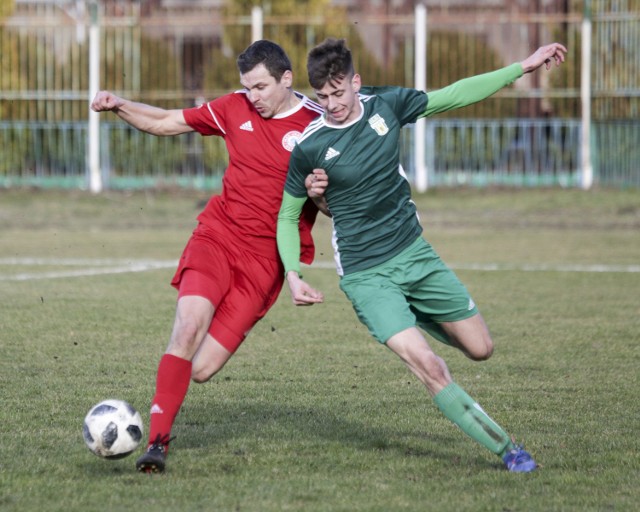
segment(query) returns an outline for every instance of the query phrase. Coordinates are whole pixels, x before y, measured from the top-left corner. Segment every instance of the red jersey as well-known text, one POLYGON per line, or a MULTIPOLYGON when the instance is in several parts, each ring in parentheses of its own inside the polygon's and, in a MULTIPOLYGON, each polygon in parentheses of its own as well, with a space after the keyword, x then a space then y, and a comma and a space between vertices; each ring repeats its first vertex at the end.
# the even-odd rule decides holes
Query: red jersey
MULTIPOLYGON (((239 242, 269 259, 279 259, 276 238, 277 216, 280 208, 291 151, 305 127, 322 113, 322 107, 296 92, 301 101, 292 109, 267 119, 261 117, 247 98, 245 91, 238 91, 221 97, 195 108, 185 109, 183 113, 186 123, 202 135, 215 135, 223 137, 229 154, 229 163, 223 177, 222 194, 213 196, 198 217, 198 221, 224 236, 232 236, 239 242)), ((318 210, 309 199, 300 222, 301 250, 301 261, 308 263, 312 261, 314 252, 311 229, 318 210)))

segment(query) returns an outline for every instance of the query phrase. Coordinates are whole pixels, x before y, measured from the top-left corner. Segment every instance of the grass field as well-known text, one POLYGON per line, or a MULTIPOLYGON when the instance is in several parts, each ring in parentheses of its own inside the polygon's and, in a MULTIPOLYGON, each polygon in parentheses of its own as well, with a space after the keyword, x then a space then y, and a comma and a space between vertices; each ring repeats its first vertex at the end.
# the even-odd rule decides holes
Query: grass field
MULTIPOLYGON (((325 305, 294 309, 286 291, 224 370, 206 385, 192 385, 178 420, 166 474, 147 476, 134 472, 135 456, 114 462, 98 459, 85 448, 81 434, 82 418, 93 404, 109 396, 128 400, 141 411, 146 424, 157 364, 165 347, 173 318, 175 294, 167 283, 205 197, 197 193, 112 194, 96 197, 80 193, 0 190, 0 511, 118 511, 141 510, 202 511, 635 511, 640 503, 640 191, 486 190, 443 190, 416 197, 427 237, 466 284, 484 314, 497 344, 492 359, 474 364, 454 350, 434 343, 437 352, 446 359, 455 379, 500 423, 532 452, 543 468, 529 475, 508 474, 497 458, 465 437, 442 416, 417 381, 390 352, 372 340, 337 287, 336 272, 322 266, 305 270, 307 280, 325 292, 325 305)), ((330 263, 329 226, 322 220, 316 229, 320 262, 330 263)))

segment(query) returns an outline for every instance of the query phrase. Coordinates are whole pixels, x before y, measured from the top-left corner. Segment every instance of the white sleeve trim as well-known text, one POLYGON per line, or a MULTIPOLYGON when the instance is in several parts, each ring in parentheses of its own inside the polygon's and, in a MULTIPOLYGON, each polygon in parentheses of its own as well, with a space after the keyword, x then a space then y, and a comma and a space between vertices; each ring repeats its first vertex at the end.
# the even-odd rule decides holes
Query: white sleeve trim
POLYGON ((207 103, 207 108, 209 111, 214 121, 218 127, 221 132, 226 135, 226 132, 217 119, 212 109, 211 108, 210 103, 207 103))

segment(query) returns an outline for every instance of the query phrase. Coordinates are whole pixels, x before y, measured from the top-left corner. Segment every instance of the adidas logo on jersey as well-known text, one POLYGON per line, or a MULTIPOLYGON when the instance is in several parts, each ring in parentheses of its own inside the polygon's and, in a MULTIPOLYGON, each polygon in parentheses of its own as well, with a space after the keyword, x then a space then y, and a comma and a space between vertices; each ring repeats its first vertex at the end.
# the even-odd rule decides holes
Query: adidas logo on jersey
POLYGON ((330 147, 327 152, 325 156, 324 160, 327 161, 340 155, 340 152, 331 147, 330 147))
POLYGON ((240 129, 243 130, 253 132, 253 129, 251 121, 247 121, 240 126, 240 129))

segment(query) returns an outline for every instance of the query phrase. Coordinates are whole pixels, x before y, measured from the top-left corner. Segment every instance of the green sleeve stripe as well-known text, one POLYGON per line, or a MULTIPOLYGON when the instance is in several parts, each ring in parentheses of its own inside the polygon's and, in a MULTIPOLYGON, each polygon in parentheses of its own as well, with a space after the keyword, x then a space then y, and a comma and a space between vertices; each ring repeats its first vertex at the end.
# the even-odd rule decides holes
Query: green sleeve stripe
POLYGON ((495 71, 463 79, 439 90, 428 93, 428 101, 426 111, 418 117, 427 117, 439 113, 469 105, 485 99, 504 87, 512 83, 524 74, 520 63, 516 63, 495 71))
POLYGON ((280 211, 278 216, 277 231, 277 241, 279 253, 285 269, 285 273, 292 270, 300 273, 300 236, 298 228, 300 215, 307 197, 297 198, 285 191, 283 195, 283 199, 280 211))

